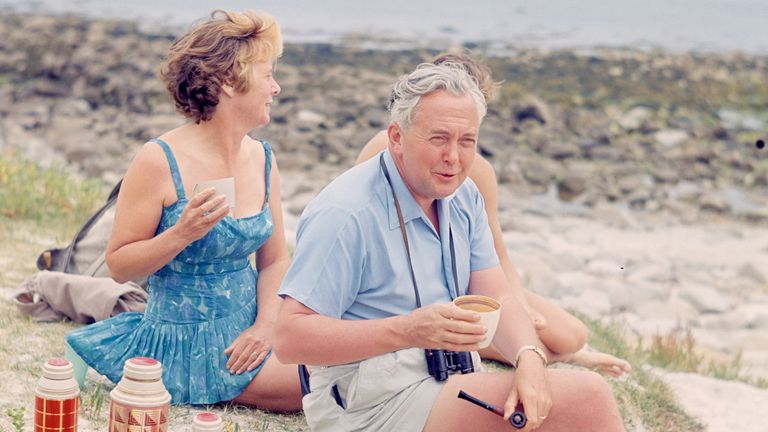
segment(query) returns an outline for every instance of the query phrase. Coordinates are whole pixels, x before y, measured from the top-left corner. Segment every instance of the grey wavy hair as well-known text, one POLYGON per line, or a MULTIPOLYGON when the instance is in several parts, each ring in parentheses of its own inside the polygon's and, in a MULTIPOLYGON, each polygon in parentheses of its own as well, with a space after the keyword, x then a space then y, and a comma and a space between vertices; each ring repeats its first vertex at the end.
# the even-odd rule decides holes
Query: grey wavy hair
POLYGON ((420 101, 421 97, 436 91, 444 90, 456 96, 470 95, 475 103, 480 124, 487 111, 485 99, 478 86, 476 79, 468 74, 461 64, 450 62, 445 62, 438 65, 430 63, 421 63, 412 73, 402 76, 395 84, 391 93, 388 109, 390 113, 390 120, 404 129, 408 129, 412 123, 414 111, 420 101))

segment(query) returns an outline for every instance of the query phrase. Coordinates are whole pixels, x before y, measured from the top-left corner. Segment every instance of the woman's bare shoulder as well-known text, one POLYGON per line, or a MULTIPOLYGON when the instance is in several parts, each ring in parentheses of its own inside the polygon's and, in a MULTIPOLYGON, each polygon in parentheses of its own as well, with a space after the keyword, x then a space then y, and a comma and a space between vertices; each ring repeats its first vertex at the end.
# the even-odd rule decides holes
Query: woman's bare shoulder
POLYGON ((381 151, 387 148, 389 141, 386 130, 382 130, 372 137, 365 145, 359 154, 355 162, 356 165, 361 163, 369 159, 377 154, 381 151))
POLYGON ((487 192, 495 192, 497 185, 497 177, 493 165, 485 158, 481 155, 477 153, 470 168, 469 176, 475 183, 483 196, 486 197, 487 192))
POLYGON ((152 141, 144 143, 135 156, 130 168, 137 169, 141 171, 151 171, 164 169, 168 170, 168 159, 160 145, 152 141))

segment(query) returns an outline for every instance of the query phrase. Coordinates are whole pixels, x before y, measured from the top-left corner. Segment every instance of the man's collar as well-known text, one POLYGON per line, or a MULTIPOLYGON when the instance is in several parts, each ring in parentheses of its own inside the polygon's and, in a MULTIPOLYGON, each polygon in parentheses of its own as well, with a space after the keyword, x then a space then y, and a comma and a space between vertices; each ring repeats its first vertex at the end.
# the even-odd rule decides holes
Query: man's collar
MULTIPOLYGON (((425 213, 418 204, 410 191, 407 187, 397 168, 394 160, 388 149, 383 151, 383 157, 386 166, 403 215, 404 223, 418 218, 423 217, 427 220, 425 213)), ((392 190, 386 185, 386 194, 388 213, 388 220, 390 229, 395 229, 399 228, 399 223, 397 213, 392 194, 392 190)), ((439 201, 439 205, 444 203, 447 204, 454 197, 456 192, 439 201)))

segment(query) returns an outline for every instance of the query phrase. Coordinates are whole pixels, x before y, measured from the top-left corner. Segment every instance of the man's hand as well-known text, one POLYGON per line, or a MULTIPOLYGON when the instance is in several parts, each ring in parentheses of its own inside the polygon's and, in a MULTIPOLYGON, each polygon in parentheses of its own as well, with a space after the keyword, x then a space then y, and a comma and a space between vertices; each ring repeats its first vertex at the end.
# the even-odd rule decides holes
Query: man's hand
POLYGON ((504 407, 504 419, 508 420, 515 410, 518 402, 522 403, 528 421, 523 431, 536 430, 546 420, 552 405, 550 386, 546 378, 545 368, 541 358, 535 353, 531 351, 525 351, 520 356, 517 369, 514 378, 513 385, 504 407))
POLYGON ((406 321, 403 335, 409 340, 410 346, 428 349, 442 349, 454 351, 474 351, 479 349, 479 344, 484 338, 487 329, 479 323, 481 314, 459 308, 451 303, 447 304, 437 304, 424 307, 415 310, 405 317, 406 321))
POLYGON ((272 348, 273 325, 261 325, 257 323, 245 330, 224 350, 224 354, 228 356, 227 367, 232 374, 240 374, 246 371, 251 371, 260 365, 264 360, 272 348))

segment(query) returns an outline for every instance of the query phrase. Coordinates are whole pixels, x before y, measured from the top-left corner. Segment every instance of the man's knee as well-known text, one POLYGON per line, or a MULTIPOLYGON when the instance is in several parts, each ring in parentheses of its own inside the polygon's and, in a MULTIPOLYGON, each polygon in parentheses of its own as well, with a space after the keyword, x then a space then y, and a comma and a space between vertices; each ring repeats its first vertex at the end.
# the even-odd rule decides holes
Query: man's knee
POLYGON ((584 384, 584 390, 589 392, 596 398, 604 398, 613 401, 613 393, 611 387, 603 376, 595 372, 589 371, 585 371, 584 384))

